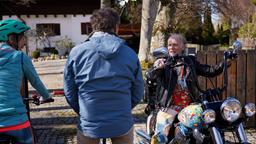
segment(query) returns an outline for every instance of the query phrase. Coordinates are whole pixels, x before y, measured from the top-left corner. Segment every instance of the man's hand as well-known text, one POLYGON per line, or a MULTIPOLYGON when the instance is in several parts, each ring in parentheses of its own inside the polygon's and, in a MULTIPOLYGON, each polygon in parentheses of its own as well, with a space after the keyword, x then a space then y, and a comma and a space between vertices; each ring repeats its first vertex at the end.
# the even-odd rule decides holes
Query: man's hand
POLYGON ((224 53, 226 54, 225 55, 228 60, 236 60, 238 58, 238 54, 236 52, 232 51, 228 51, 224 53))
POLYGON ((154 63, 154 69, 160 69, 164 68, 166 60, 167 59, 160 58, 162 59, 157 59, 154 63))

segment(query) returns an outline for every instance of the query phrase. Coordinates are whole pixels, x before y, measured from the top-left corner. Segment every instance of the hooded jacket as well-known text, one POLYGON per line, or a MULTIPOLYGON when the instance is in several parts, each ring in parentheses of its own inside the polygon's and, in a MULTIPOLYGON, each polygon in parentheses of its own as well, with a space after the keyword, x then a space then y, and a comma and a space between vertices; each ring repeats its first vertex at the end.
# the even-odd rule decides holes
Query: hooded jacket
POLYGON ((28 79, 31 84, 39 93, 45 99, 50 98, 47 90, 39 78, 35 70, 29 57, 21 51, 17 51, 5 43, 1 43, 0 46, 0 127, 5 127, 20 124, 28 120, 26 107, 20 94, 20 90, 24 74, 28 79))
POLYGON ((108 33, 100 32, 95 32, 89 40, 73 48, 66 63, 64 74, 64 88, 66 99, 70 105, 79 116, 78 128, 86 135, 95 138, 106 138, 119 136, 128 132, 133 125, 133 120, 131 111, 134 106, 139 103, 143 95, 143 82, 140 64, 136 53, 126 45, 124 41, 116 36, 108 33))

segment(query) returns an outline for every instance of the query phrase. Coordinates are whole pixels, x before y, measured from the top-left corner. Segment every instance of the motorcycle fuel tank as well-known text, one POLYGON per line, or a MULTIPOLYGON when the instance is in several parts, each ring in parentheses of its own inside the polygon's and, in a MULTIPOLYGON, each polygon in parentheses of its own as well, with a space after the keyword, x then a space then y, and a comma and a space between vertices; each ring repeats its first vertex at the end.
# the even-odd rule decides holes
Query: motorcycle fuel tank
POLYGON ((202 118, 203 108, 202 110, 201 105, 190 105, 186 107, 178 114, 178 119, 181 123, 187 127, 192 128, 194 128, 202 125, 203 122, 202 118))

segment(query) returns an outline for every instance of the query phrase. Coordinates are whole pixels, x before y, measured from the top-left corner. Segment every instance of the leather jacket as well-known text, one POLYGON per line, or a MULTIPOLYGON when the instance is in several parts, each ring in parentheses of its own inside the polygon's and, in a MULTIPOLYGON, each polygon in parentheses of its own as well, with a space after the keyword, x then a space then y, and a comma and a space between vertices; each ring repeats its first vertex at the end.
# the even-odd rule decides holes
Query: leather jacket
MULTIPOLYGON (((153 101, 156 101, 156 104, 161 107, 169 107, 172 101, 172 94, 175 87, 177 83, 177 77, 178 77, 174 69, 175 65, 175 63, 173 59, 171 63, 171 64, 166 65, 163 69, 159 69, 151 68, 147 70, 145 74, 146 79, 146 83, 148 86, 149 92, 149 106, 151 106, 152 108, 153 101)), ((189 91, 191 95, 191 98, 193 102, 197 102, 199 100, 198 83, 197 77, 199 76, 210 77, 214 77, 222 73, 223 69, 223 62, 219 63, 218 65, 212 66, 204 64, 201 64, 198 60, 197 62, 196 57, 192 56, 184 56, 178 60, 184 64, 184 68, 189 69, 191 69, 190 70, 186 79, 186 83, 189 91)))

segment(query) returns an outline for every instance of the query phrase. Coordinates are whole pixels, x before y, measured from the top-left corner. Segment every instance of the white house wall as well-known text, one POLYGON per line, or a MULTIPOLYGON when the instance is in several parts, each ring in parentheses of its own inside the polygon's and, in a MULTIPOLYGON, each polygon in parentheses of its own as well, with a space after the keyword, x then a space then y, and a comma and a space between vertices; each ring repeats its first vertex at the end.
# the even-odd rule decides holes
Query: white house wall
MULTIPOLYGON (((60 24, 60 36, 56 36, 50 37, 51 45, 51 46, 55 46, 55 41, 63 38, 66 37, 70 38, 75 44, 79 44, 83 42, 88 36, 86 35, 82 35, 81 32, 81 23, 84 22, 89 22, 90 20, 90 16, 92 15, 65 15, 67 16, 61 15, 46 15, 48 16, 42 15, 38 15, 38 17, 37 17, 34 15, 29 15, 29 17, 26 15, 21 15, 20 18, 24 20, 28 26, 30 26, 32 30, 34 29, 35 31, 36 27, 36 24, 45 23, 56 23, 60 24)), ((43 45, 37 44, 36 43, 36 38, 34 37, 30 37, 28 41, 28 45, 29 49, 30 52, 36 49, 37 48, 43 48, 43 45)), ((18 19, 18 17, 16 16, 3 16, 3 19, 18 19)))

